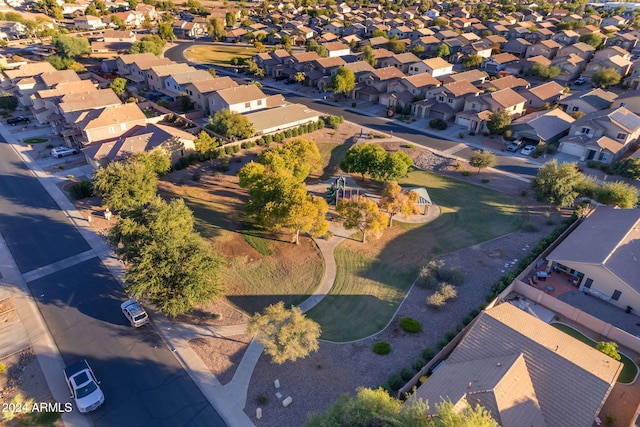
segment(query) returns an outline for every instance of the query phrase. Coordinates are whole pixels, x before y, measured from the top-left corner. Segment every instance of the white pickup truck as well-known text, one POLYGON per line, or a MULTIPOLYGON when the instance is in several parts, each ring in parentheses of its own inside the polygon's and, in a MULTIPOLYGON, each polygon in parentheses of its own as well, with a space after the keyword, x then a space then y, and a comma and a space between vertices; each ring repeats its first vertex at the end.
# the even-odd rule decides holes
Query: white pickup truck
POLYGON ((64 369, 64 374, 71 393, 71 398, 74 399, 79 412, 86 413, 95 410, 104 403, 104 395, 94 374, 86 360, 82 360, 69 366, 64 369))

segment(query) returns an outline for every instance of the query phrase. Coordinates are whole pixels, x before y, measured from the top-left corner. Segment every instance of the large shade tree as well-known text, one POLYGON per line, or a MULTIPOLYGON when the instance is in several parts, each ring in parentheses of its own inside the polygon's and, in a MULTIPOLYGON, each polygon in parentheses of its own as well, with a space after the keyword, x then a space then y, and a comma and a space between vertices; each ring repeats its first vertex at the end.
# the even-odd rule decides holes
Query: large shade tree
POLYGON ((339 67, 336 71, 336 73, 330 80, 328 87, 328 89, 332 91, 337 94, 346 94, 351 92, 355 87, 355 75, 353 71, 345 67, 339 67))
POLYGON ((353 196, 349 198, 340 200, 336 205, 336 211, 338 215, 338 219, 342 222, 344 227, 349 230, 354 229, 359 230, 362 234, 362 242, 365 243, 368 236, 378 238, 386 226, 387 221, 384 213, 380 212, 379 207, 374 201, 364 196, 353 196))
POLYGON ((127 161, 123 162, 112 162, 107 167, 96 170, 93 176, 93 187, 96 194, 102 197, 104 205, 116 210, 130 209, 138 207, 145 204, 154 198, 157 190, 157 177, 156 173, 145 166, 142 162, 132 161, 127 161))
POLYGON ((579 193, 579 187, 585 178, 580 172, 574 163, 563 163, 559 165, 555 159, 541 167, 531 185, 536 197, 540 200, 547 200, 549 204, 561 207, 573 205, 579 193))
POLYGON ((388 227, 391 227, 393 217, 398 214, 401 213, 408 216, 418 212, 416 204, 420 196, 414 191, 404 191, 398 183, 394 181, 387 181, 384 186, 380 199, 379 205, 382 210, 387 212, 389 219, 388 227))

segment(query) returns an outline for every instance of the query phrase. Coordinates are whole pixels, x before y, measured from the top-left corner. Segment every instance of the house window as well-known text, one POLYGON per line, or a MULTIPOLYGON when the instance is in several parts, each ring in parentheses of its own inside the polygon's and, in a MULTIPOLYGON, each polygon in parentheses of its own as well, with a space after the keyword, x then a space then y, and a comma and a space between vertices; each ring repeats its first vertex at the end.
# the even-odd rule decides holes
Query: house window
POLYGON ((573 108, 572 106, 572 112, 574 112, 579 111, 579 107, 574 106, 573 108))
POLYGON ((616 137, 616 139, 620 140, 624 140, 625 139, 627 135, 624 133, 618 133, 616 137))
POLYGON ((250 102, 246 102, 245 104, 245 108, 250 108, 250 102))
POLYGON ((126 130, 127 128, 127 124, 125 123, 121 123, 120 125, 120 129, 122 130, 126 130))
POLYGON ((472 108, 473 110, 477 110, 478 107, 476 103, 472 103, 471 109, 472 108))
POLYGON ((114 134, 115 132, 115 128, 112 126, 108 128, 108 130, 110 134, 114 134))
POLYGON ((444 102, 444 97, 442 96, 438 96, 438 101, 440 102, 444 102))
POLYGON ((453 100, 450 98, 448 98, 447 102, 449 103, 453 103, 453 100))
POLYGON ((584 286, 585 288, 590 289, 593 282, 593 279, 589 278, 588 278, 585 283, 584 286))
POLYGON ((260 105, 258 106, 262 105, 262 100, 258 100, 257 103, 257 105, 260 105))
POLYGON ((622 102, 621 101, 620 107, 626 107, 626 103, 622 102))
POLYGON ((591 129, 587 127, 582 127, 580 133, 588 135, 591 134, 591 129))
POLYGON ((611 298, 613 300, 618 301, 620 296, 621 296, 621 291, 617 290, 615 290, 611 298))

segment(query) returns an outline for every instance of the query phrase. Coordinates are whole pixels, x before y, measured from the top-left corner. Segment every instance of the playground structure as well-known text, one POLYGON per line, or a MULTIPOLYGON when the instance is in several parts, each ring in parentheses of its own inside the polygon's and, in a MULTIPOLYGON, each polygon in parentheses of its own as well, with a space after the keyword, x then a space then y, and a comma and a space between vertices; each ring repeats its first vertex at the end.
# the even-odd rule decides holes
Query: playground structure
POLYGON ((336 205, 338 201, 346 198, 348 199, 355 195, 358 196, 360 195, 360 188, 351 188, 347 186, 347 180, 346 176, 340 176, 336 178, 336 180, 327 188, 327 192, 325 196, 326 200, 329 205, 336 205))

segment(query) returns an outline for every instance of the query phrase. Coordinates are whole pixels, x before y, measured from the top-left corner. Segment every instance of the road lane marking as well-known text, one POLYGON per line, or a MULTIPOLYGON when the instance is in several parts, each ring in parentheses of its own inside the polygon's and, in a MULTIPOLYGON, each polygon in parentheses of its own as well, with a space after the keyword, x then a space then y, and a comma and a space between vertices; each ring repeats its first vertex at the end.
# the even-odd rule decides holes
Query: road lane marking
POLYGON ((23 274, 24 279, 27 283, 41 278, 54 273, 58 271, 81 263, 91 259, 97 257, 96 251, 88 250, 76 255, 56 262, 30 271, 23 274))

